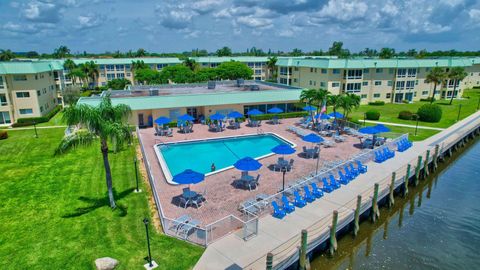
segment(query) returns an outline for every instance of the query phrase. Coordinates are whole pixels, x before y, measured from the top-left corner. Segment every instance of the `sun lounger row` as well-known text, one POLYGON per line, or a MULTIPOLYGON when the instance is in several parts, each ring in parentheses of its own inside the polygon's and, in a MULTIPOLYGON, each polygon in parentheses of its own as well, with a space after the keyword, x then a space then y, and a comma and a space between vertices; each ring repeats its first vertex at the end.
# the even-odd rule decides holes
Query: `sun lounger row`
POLYGON ((381 163, 395 156, 395 152, 391 150, 387 147, 385 147, 385 148, 377 150, 374 152, 375 156, 374 161, 378 163, 381 163))
POLYGON ((407 138, 403 138, 398 142, 397 143, 397 151, 401 152, 405 151, 411 147, 412 146, 412 142, 410 142, 407 138))
POLYGON ((309 134, 309 132, 304 130, 303 129, 292 126, 290 126, 289 125, 288 130, 298 135, 299 136, 305 136, 309 134))

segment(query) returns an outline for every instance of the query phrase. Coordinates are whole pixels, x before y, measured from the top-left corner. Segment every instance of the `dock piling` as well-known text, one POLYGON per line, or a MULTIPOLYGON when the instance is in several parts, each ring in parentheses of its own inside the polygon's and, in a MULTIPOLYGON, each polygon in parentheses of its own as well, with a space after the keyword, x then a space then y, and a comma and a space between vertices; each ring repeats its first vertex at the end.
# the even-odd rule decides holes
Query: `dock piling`
POLYGON ((378 206, 378 198, 379 184, 377 183, 375 183, 374 188, 374 192, 372 200, 372 207, 371 214, 372 222, 375 222, 376 220, 380 215, 379 209, 378 206))
POLYGON ((411 164, 409 164, 407 165, 406 174, 404 180, 404 186, 403 193, 403 197, 406 197, 408 194, 408 188, 410 176, 411 166, 411 164))
POLYGON ((427 150, 426 152, 426 156, 424 164, 423 175, 423 177, 421 178, 425 179, 429 174, 429 162, 430 154, 430 150, 427 150))
POLYGON ((420 175, 421 168, 422 162, 422 156, 420 155, 418 156, 417 165, 415 169, 415 186, 419 185, 418 184, 419 179, 420 175))
POLYGON ((268 254, 267 252, 266 265, 266 270, 272 270, 273 268, 273 254, 269 252, 268 254))
POLYGON ((301 232, 301 246, 300 253, 299 266, 300 270, 306 270, 307 260, 307 230, 303 229, 301 232))
POLYGON ((437 171, 436 170, 438 167, 439 151, 439 146, 437 143, 435 146, 435 149, 433 161, 433 171, 437 171))
POLYGON ((394 204, 394 189, 395 185, 396 173, 394 172, 392 172, 392 176, 390 185, 389 190, 389 196, 388 205, 390 209, 394 204))
POLYGON ((333 214, 332 221, 332 225, 330 229, 330 247, 329 252, 330 250, 330 255, 333 255, 337 249, 337 246, 336 231, 338 219, 338 211, 334 209, 333 214))
POLYGON ((357 203, 355 211, 354 220, 354 228, 353 232, 354 236, 356 236, 358 235, 359 227, 359 222, 361 206, 362 197, 363 196, 359 195, 357 197, 357 203))

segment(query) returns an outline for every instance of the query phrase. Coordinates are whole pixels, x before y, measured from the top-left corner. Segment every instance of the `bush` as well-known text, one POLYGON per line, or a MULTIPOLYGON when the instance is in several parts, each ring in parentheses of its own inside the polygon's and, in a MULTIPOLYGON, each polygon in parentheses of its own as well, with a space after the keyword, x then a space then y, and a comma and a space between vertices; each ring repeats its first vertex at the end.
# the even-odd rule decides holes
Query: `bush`
POLYGON ((368 105, 377 106, 381 106, 385 105, 385 102, 383 101, 376 101, 372 102, 369 102, 368 105))
POLYGON ((411 103, 410 102, 409 100, 402 100, 402 103, 407 104, 411 103))
POLYGON ((419 116, 419 120, 421 121, 428 122, 439 122, 442 116, 442 110, 440 106, 436 104, 424 104, 418 109, 417 114, 419 116))
POLYGON ((403 111, 399 112, 398 118, 400 119, 407 120, 412 120, 414 118, 414 114, 412 112, 408 111, 403 111))
POLYGON ((367 121, 368 120, 379 120, 380 116, 380 112, 379 112, 375 110, 370 110, 365 113, 367 121))
POLYGON ((273 118, 275 116, 279 116, 277 117, 281 119, 288 118, 292 118, 303 117, 309 115, 309 113, 305 111, 302 111, 298 112, 292 112, 276 114, 266 114, 254 116, 251 118, 254 118, 256 120, 269 120, 273 118))
POLYGON ((435 100, 435 98, 429 97, 427 98, 423 98, 419 100, 423 102, 434 102, 435 100), (432 100, 433 98, 433 101, 432 100))
POLYGON ((57 105, 56 107, 47 114, 44 116, 40 117, 20 118, 16 121, 18 122, 12 125, 14 127, 24 126, 33 125, 33 122, 37 123, 35 124, 47 122, 56 114, 62 109, 62 106, 61 105, 57 105))
POLYGON ((0 140, 6 139, 8 138, 8 134, 7 131, 0 130, 0 140))

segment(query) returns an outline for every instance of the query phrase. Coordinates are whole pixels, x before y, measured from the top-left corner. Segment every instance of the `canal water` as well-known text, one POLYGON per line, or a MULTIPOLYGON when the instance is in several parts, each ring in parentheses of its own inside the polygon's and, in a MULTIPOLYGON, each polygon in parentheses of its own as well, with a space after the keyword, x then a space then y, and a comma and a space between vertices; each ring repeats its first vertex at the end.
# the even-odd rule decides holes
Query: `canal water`
POLYGON ((338 243, 338 252, 332 257, 324 253, 314 258, 311 263, 311 269, 325 270, 332 269, 480 269, 480 140, 477 139, 462 152, 451 158, 447 158, 444 164, 440 163, 439 170, 427 180, 421 181, 419 186, 409 188, 409 195, 405 198, 395 197, 395 206, 391 209, 382 206, 380 220, 373 224, 368 219, 361 223, 359 235, 354 239, 350 233, 342 236, 338 243))

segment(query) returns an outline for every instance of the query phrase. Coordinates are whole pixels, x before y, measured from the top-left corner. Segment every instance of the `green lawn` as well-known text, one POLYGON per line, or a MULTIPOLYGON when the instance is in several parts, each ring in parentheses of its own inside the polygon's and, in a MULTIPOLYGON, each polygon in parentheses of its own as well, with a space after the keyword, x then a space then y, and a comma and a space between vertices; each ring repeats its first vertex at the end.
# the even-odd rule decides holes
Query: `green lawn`
POLYGON ((62 120, 63 112, 62 110, 55 115, 47 122, 38 124, 37 126, 54 126, 65 125, 62 120))
MULTIPOLYGON (((104 174, 104 170, 98 145, 86 148, 80 148, 62 156, 52 157, 53 150, 63 135, 64 129, 38 129, 40 138, 35 139, 31 130, 8 131, 9 139, 0 141, 0 223, 0 269, 93 269, 95 258, 108 256, 118 259, 120 263, 118 269, 142 269, 147 254, 144 224, 141 220, 150 213, 146 193, 133 193, 134 185, 133 148, 128 148, 116 154, 110 155, 118 208, 113 211, 108 207, 104 174)), ((151 227, 152 256, 162 269, 191 269, 203 252, 203 248, 165 236, 157 232, 151 227)))
MULTIPOLYGON (((454 100, 452 105, 448 105, 449 100, 441 100, 434 102, 442 107, 442 118, 440 122, 436 123, 419 122, 419 125, 426 126, 445 128, 449 127, 456 122, 460 105, 462 105, 460 112, 460 120, 468 116, 477 111, 477 108, 480 97, 480 90, 465 90, 464 97, 470 97, 460 100, 454 100)), ((406 110, 416 113, 419 107, 428 102, 415 102, 411 104, 394 104, 388 103, 382 106, 362 105, 359 109, 352 112, 351 116, 355 119, 362 121, 366 111, 373 110, 379 111, 381 115, 379 121, 415 125, 417 121, 409 120, 404 120, 398 119, 398 112, 406 110)))
MULTIPOLYGON (((385 136, 391 138, 395 138, 402 134, 404 134, 408 133, 409 135, 409 140, 416 141, 420 141, 434 135, 439 132, 438 130, 418 129, 416 135, 415 134, 415 128, 385 125, 391 129, 391 132, 387 133, 380 134, 380 136, 385 136)), ((371 126, 376 125, 371 123, 367 123, 366 126, 371 126)))

